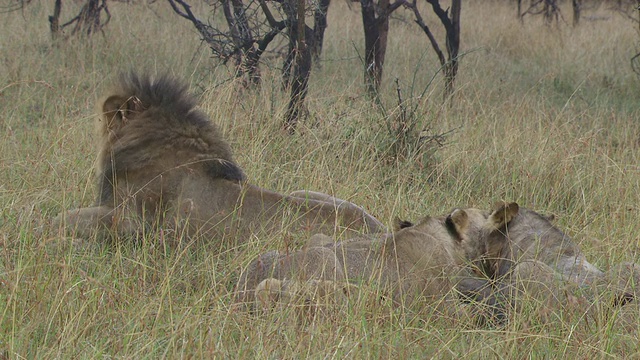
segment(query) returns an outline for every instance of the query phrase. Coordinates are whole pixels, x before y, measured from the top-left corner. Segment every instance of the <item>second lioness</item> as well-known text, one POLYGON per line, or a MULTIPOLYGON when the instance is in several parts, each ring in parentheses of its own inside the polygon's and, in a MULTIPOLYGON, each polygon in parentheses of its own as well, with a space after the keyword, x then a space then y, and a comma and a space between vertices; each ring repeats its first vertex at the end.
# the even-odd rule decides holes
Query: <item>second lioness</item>
MULTIPOLYGON (((499 231, 485 234, 484 238, 479 240, 491 244, 501 244, 501 253, 491 262, 492 268, 486 269, 490 276, 497 277, 504 275, 516 264, 523 261, 539 261, 549 266, 563 276, 566 280, 574 282, 580 285, 592 282, 603 275, 602 271, 588 261, 579 247, 574 241, 551 222, 551 218, 526 208, 520 207, 518 213, 499 231)), ((485 213, 485 211, 470 208, 464 210, 470 213, 485 213)), ((516 202, 511 204, 513 206, 517 206, 516 202)))
MULTIPOLYGON (((500 251, 484 262, 485 266, 483 270, 487 276, 498 280, 498 289, 504 294, 508 293, 507 289, 531 290, 540 294, 540 289, 547 289, 548 295, 560 299, 573 291, 567 289, 581 289, 578 293, 590 297, 585 302, 590 303, 602 296, 613 296, 612 304, 623 304, 637 299, 640 294, 640 266, 630 262, 624 262, 612 266, 608 271, 604 272, 588 261, 578 244, 555 225, 551 218, 529 209, 519 207, 519 211, 497 231, 483 233, 477 241, 500 251)), ((477 209, 464 209, 470 214, 481 214, 487 212, 477 209)), ((518 206, 515 202, 507 206, 518 206)))
POLYGON ((299 282, 322 280, 335 281, 338 287, 343 289, 346 283, 356 284, 365 283, 380 287, 392 297, 395 303, 409 305, 420 299, 431 301, 451 296, 454 288, 463 293, 473 297, 486 289, 486 281, 474 275, 478 263, 502 251, 499 244, 488 245, 477 240, 504 226, 518 211, 517 205, 506 205, 487 216, 479 212, 470 213, 459 209, 444 217, 427 217, 415 225, 403 224, 400 229, 391 234, 357 238, 336 243, 330 238, 320 235, 314 236, 305 248, 291 253, 269 252, 262 255, 252 262, 242 274, 237 286, 237 301, 252 304, 256 298, 265 299, 264 293, 255 294, 256 290, 275 293, 275 298, 295 298, 285 293, 290 288, 309 288, 305 286, 289 286, 291 281, 299 282))

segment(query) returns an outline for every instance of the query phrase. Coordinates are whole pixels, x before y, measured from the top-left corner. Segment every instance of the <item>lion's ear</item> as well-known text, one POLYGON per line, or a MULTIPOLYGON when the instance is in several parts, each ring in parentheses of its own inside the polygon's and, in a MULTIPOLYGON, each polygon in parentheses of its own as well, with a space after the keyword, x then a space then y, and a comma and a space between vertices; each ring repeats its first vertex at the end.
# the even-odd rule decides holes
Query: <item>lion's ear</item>
POLYGON ((488 220, 489 220, 490 225, 496 228, 501 228, 508 224, 518 214, 519 210, 519 205, 514 202, 510 203, 505 203, 497 204, 494 211, 490 216, 488 220))
POLYGON ((122 97, 117 95, 113 95, 106 99, 103 105, 103 109, 102 110, 105 130, 115 130, 123 127, 126 120, 127 104, 126 99, 122 97))
POLYGON ((115 131, 125 126, 128 119, 131 118, 134 113, 142 112, 144 108, 141 101, 136 97, 127 97, 127 98, 117 95, 112 95, 105 100, 102 110, 105 130, 115 131))
POLYGON ((469 228, 469 217, 466 211, 460 209, 456 209, 446 218, 445 222, 450 231, 454 232, 457 236, 459 240, 466 236, 469 228))
POLYGON ((403 220, 398 217, 397 216, 394 220, 393 225, 394 223, 393 229, 396 231, 406 228, 414 226, 415 225, 411 222, 406 220, 403 220))
POLYGON ((556 218, 555 214, 541 214, 541 216, 545 219, 550 222, 553 222, 557 219, 556 218))

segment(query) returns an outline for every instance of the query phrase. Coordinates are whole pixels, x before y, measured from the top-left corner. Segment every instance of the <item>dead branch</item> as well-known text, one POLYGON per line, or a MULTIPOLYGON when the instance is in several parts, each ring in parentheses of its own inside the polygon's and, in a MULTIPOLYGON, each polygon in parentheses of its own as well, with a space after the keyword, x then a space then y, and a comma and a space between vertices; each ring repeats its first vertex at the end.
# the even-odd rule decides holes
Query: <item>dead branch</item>
POLYGON ((432 47, 434 50, 442 67, 446 62, 445 57, 428 25, 425 23, 420 13, 415 0, 410 3, 406 3, 405 7, 409 8, 413 13, 415 17, 415 21, 417 25, 421 28, 428 38, 432 47))
POLYGON ((78 14, 68 21, 60 25, 60 19, 62 7, 62 0, 55 0, 54 7, 54 13, 48 19, 53 40, 60 39, 63 29, 70 25, 75 24, 70 36, 82 33, 89 36, 99 31, 104 35, 104 27, 110 22, 111 16, 106 0, 90 0, 85 3, 78 14), (104 22, 102 19, 102 12, 105 16, 104 22))
POLYGON ((8 13, 16 11, 19 11, 24 9, 26 5, 28 5, 33 1, 31 0, 14 0, 16 1, 11 1, 9 4, 5 5, 4 4, 0 6, 0 13, 8 13))
POLYGON ((640 53, 638 53, 631 58, 631 67, 634 72, 638 75, 640 76, 640 53))

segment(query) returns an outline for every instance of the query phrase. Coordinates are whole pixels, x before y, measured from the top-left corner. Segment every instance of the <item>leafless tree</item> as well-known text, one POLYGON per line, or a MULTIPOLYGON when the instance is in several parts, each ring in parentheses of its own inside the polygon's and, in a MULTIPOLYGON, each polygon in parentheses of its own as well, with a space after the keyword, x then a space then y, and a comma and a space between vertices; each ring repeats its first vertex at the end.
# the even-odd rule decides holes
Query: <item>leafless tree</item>
MULTIPOLYGON (((294 133, 300 117, 305 110, 304 105, 304 100, 307 94, 309 77, 311 68, 311 52, 307 44, 308 39, 313 39, 305 34, 308 34, 305 19, 305 0, 298 0, 296 4, 295 13, 295 23, 291 21, 289 36, 291 45, 295 41, 294 49, 290 49, 289 55, 294 54, 295 60, 295 69, 293 78, 290 84, 290 97, 285 118, 285 127, 290 133, 294 133)), ((292 14, 290 18, 294 18, 292 14)))
POLYGON ((111 15, 108 8, 106 0, 87 0, 81 8, 79 13, 70 20, 62 24, 60 22, 60 18, 62 11, 62 0, 54 0, 54 11, 53 15, 49 16, 50 30, 54 40, 60 39, 63 34, 62 32, 67 26, 74 25, 69 36, 84 34, 82 35, 90 36, 97 32, 101 32, 111 19, 111 15))
POLYGON ((380 87, 382 77, 387 44, 387 40, 389 28, 389 18, 390 14, 401 6, 405 5, 405 0, 397 0, 391 4, 389 0, 364 0, 360 0, 364 31, 365 41, 365 71, 364 75, 365 79, 365 84, 368 94, 376 98, 380 87))
POLYGON ((530 0, 529 6, 523 13, 521 10, 521 0, 518 0, 518 16, 522 22, 525 15, 543 15, 544 20, 547 24, 551 24, 555 20, 556 24, 562 17, 562 15, 558 4, 558 0, 530 0))
POLYGON ((427 36, 433 48, 437 55, 443 71, 445 79, 445 99, 453 95, 455 79, 458 71, 459 63, 458 59, 460 39, 460 24, 461 0, 452 0, 450 9, 444 10, 441 6, 438 0, 426 0, 427 3, 431 5, 432 10, 438 18, 445 30, 445 38, 447 57, 443 52, 439 44, 428 25, 424 21, 416 0, 412 0, 404 5, 412 11, 416 22, 427 36))
POLYGON ((522 22, 523 17, 522 16, 522 0, 516 0, 517 6, 517 18, 522 22))
MULTIPOLYGON (((291 83, 291 73, 294 66, 295 53, 297 46, 298 33, 296 0, 211 0, 207 2, 210 6, 213 17, 213 22, 204 22, 194 14, 189 3, 184 0, 168 0, 174 12, 192 23, 200 35, 203 41, 207 43, 215 57, 226 64, 230 61, 234 64, 237 77, 247 80, 246 84, 257 85, 260 81, 260 73, 259 64, 262 57, 279 34, 289 37, 289 46, 283 62, 283 81, 286 89, 291 83), (216 15, 221 13, 224 17, 223 21, 216 23, 216 15)), ((316 59, 320 56, 324 34, 327 25, 326 14, 329 4, 329 0, 319 0, 310 10, 304 13, 313 13, 314 21, 314 28, 305 25, 304 30, 305 43, 309 52, 313 52, 316 59)))
POLYGON ((314 27, 313 32, 314 38, 313 43, 308 45, 311 47, 311 53, 313 57, 314 63, 319 64, 320 54, 321 56, 324 40, 324 34, 326 29, 328 25, 327 18, 327 14, 330 3, 330 0, 318 0, 317 7, 313 10, 314 18, 314 27))
POLYGON ((580 18, 582 7, 582 0, 572 0, 573 20, 573 26, 575 26, 579 25, 580 18))
POLYGON ((50 30, 53 40, 57 40, 59 37, 61 32, 59 20, 61 12, 62 6, 62 0, 55 0, 54 7, 54 13, 48 18, 50 25, 50 30))
POLYGON ((236 68, 236 76, 240 78, 246 78, 249 84, 258 84, 260 80, 259 62, 261 57, 271 43, 287 26, 285 21, 276 21, 269 7, 264 0, 255 1, 251 0, 246 4, 241 0, 221 0, 211 2, 212 13, 223 13, 226 23, 225 27, 215 26, 202 21, 194 15, 189 4, 182 0, 167 0, 175 13, 190 21, 199 33, 203 41, 206 42, 215 57, 225 63, 232 60, 236 68))
POLYGON ((281 34, 288 37, 289 45, 283 64, 283 81, 285 88, 290 90, 290 100, 284 121, 287 131, 294 132, 299 119, 304 112, 304 101, 306 96, 312 60, 311 53, 315 37, 315 31, 306 25, 306 4, 304 0, 277 0, 273 1, 263 0, 214 0, 210 2, 214 19, 216 14, 222 13, 224 25, 207 23, 200 20, 193 12, 190 5, 185 0, 168 0, 174 12, 192 23, 202 38, 209 46, 215 58, 219 59, 225 64, 230 60, 234 61, 236 77, 246 80, 245 85, 258 85, 260 81, 260 61, 262 56, 277 36, 281 34))
MULTIPOLYGON (((294 69, 299 63, 293 60, 301 61, 298 55, 303 56, 307 56, 311 59, 313 50, 315 47, 315 42, 316 38, 314 29, 306 25, 306 6, 304 7, 305 11, 300 15, 300 9, 299 0, 288 0, 282 2, 282 7, 286 15, 287 23, 291 25, 287 27, 287 33, 289 41, 288 49, 283 64, 283 85, 286 90, 292 85, 292 79, 291 74, 294 69), (304 46, 300 47, 300 41, 302 41, 304 46), (304 54, 299 52, 304 50, 304 54)), ((309 72, 311 64, 309 62, 309 72)))

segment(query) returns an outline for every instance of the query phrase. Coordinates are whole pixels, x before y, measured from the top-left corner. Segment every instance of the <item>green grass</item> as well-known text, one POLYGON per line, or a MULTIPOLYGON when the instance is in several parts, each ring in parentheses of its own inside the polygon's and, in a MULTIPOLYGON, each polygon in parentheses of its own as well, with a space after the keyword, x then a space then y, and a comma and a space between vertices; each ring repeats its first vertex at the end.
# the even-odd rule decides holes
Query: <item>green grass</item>
POLYGON ((240 249, 214 243, 170 251, 162 247, 76 243, 47 227, 48 220, 64 209, 89 205, 96 193, 92 182, 95 104, 118 72, 137 69, 155 73, 169 72, 186 80, 200 99, 202 108, 222 129, 234 148, 237 159, 253 183, 282 192, 310 189, 331 193, 361 205, 389 225, 395 216, 414 220, 426 214, 441 214, 457 206, 489 207, 497 200, 517 201, 523 206, 558 215, 558 224, 579 242, 590 260, 604 269, 621 261, 640 261, 640 240, 636 227, 640 217, 639 80, 628 64, 639 43, 635 25, 607 12, 608 20, 547 28, 539 18, 517 23, 511 3, 482 1, 463 4, 462 37, 463 56, 453 107, 441 106, 442 78, 429 82, 439 67, 425 36, 409 22, 392 21, 382 100, 389 112, 396 111, 395 77, 399 79, 405 99, 417 105, 419 124, 437 134, 453 129, 445 145, 427 158, 419 154, 395 161, 384 154, 389 140, 384 118, 365 97, 358 52, 364 51, 359 12, 339 3, 332 4, 322 69, 313 73, 308 103, 311 116, 293 137, 281 130, 287 95, 279 92, 279 62, 265 64, 263 88, 241 91, 228 82, 228 70, 214 66, 190 24, 171 13, 167 3, 137 4, 109 3, 113 17, 103 36, 51 45, 46 18, 52 4, 33 4, 21 12, 3 16, 0 50, 0 358, 175 358, 179 357, 262 358, 527 358, 638 358, 638 315, 625 310, 620 317, 632 319, 626 323, 612 318, 584 318, 561 310, 542 321, 534 303, 504 328, 474 327, 470 321, 441 317, 425 308, 417 314, 374 301, 366 293, 339 313, 304 324, 297 323, 289 310, 257 317, 232 307, 232 289, 241 268, 260 252, 285 247, 281 236, 256 238, 240 249), (426 90, 422 99, 411 99, 426 90))

